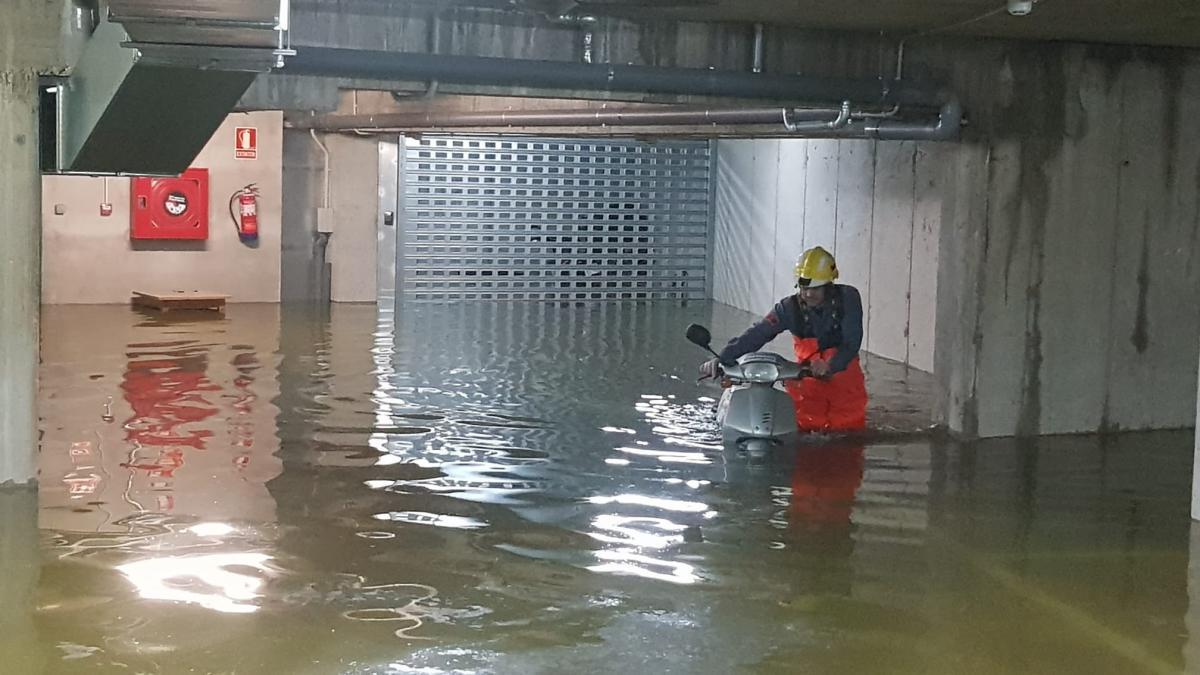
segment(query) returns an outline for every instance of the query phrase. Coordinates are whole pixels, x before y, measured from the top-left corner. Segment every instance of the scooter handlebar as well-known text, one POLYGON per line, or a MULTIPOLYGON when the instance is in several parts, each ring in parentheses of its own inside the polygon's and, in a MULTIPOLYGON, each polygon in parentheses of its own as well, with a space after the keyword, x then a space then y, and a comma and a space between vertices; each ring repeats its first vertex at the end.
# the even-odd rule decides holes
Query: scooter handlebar
MULTIPOLYGON (((799 380, 814 376, 807 360, 800 363, 785 361, 773 364, 778 370, 778 376, 772 381, 777 382, 792 380, 799 380)), ((718 372, 713 375, 711 379, 729 379, 735 382, 749 382, 755 380, 750 377, 746 377, 743 370, 744 366, 749 365, 740 363, 735 365, 726 367, 718 363, 718 372)), ((701 380, 707 379, 702 376, 701 380)))

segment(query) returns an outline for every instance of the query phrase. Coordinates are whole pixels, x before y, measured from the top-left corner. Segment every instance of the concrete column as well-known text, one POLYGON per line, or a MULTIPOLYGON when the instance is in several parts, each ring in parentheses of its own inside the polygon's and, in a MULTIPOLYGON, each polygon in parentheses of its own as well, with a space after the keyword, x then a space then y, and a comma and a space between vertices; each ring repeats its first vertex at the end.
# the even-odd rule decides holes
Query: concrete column
POLYGON ((38 163, 37 74, 31 69, 12 67, 0 59, 0 242, 4 243, 0 251, 0 487, 7 483, 31 483, 36 479, 37 437, 36 397, 39 337, 38 328, 40 296, 40 228, 41 186, 38 163))

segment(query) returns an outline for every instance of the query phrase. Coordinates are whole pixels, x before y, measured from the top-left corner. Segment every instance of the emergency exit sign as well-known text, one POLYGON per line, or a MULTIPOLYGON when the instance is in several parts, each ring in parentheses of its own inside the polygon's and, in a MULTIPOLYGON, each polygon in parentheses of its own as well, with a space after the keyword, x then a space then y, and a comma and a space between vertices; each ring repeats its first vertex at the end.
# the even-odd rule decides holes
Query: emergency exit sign
POLYGON ((237 127, 235 135, 235 158, 240 159, 253 160, 257 158, 257 129, 252 127, 237 127))

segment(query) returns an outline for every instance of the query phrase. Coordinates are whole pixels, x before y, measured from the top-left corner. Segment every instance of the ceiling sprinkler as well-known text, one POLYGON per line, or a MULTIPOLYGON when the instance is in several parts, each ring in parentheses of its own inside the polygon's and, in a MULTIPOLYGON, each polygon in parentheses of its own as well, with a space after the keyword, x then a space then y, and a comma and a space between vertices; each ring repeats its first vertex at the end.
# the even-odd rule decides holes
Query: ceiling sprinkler
POLYGON ((1007 0, 1007 10, 1010 15, 1015 16, 1026 16, 1032 12, 1036 0, 1007 0))

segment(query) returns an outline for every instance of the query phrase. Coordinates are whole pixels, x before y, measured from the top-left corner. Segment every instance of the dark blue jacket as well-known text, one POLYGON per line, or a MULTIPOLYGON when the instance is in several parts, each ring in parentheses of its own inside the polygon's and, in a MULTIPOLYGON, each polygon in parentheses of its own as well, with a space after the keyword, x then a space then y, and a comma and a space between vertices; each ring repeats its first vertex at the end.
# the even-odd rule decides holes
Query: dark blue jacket
POLYGON ((742 355, 757 351, 786 329, 798 338, 816 338, 821 350, 837 347, 837 352, 830 362, 830 373, 842 372, 858 354, 863 338, 863 312, 860 292, 850 285, 835 284, 828 287, 826 300, 819 307, 811 308, 804 306, 795 294, 780 301, 765 318, 756 323, 741 336, 730 341, 720 354, 720 362, 731 365, 742 355))

